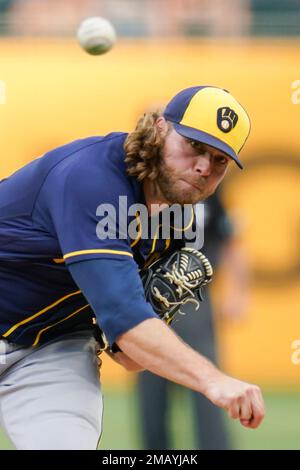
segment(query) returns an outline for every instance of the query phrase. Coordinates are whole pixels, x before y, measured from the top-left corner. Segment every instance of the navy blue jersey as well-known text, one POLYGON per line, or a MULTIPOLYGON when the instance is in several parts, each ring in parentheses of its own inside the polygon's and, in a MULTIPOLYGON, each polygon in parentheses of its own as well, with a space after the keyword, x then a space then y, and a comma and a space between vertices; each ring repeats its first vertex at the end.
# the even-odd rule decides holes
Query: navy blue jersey
POLYGON ((113 133, 103 137, 92 137, 76 141, 53 150, 25 166, 0 183, 0 334, 9 340, 22 345, 37 345, 61 333, 93 324, 94 312, 70 274, 68 266, 85 260, 102 259, 127 260, 141 267, 167 250, 175 249, 181 242, 177 240, 159 238, 158 234, 151 238, 143 239, 139 229, 136 237, 132 239, 125 234, 127 226, 136 216, 128 216, 125 222, 120 220, 119 197, 126 196, 128 205, 143 201, 143 191, 140 183, 127 175, 123 146, 127 133, 113 133), (105 216, 101 208, 104 203, 115 208, 114 221, 118 232, 116 237, 101 238, 98 233, 99 223, 105 216))

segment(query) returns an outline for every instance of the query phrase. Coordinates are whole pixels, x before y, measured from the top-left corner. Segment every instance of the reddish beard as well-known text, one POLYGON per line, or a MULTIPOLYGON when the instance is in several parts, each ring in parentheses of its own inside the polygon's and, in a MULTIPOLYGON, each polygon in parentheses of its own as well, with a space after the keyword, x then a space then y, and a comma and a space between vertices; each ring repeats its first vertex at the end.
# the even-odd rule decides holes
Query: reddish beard
POLYGON ((159 166, 159 173, 156 182, 164 198, 171 204, 194 204, 205 199, 212 194, 213 191, 209 191, 206 185, 206 181, 202 176, 196 181, 187 177, 167 166, 165 162, 162 159, 159 166), (194 186, 185 187, 181 182, 184 181, 194 186))

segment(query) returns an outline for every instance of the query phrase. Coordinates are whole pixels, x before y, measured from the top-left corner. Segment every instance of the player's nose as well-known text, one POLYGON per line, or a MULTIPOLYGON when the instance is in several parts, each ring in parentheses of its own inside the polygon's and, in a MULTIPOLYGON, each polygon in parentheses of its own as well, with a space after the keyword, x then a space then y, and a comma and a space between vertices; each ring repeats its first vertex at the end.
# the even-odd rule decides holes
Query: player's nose
POLYGON ((194 170, 202 176, 209 176, 211 172, 211 167, 212 163, 211 160, 211 156, 209 152, 205 152, 204 154, 199 155, 196 161, 194 170))

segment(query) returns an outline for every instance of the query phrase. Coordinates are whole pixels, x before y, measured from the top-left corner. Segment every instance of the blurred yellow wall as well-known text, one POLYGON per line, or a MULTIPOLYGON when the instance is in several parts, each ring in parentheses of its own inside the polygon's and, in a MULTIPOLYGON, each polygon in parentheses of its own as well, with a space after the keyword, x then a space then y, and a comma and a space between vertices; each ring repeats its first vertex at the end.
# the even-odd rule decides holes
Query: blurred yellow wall
MULTIPOLYGON (((254 279, 252 298, 247 318, 239 325, 221 324, 219 331, 221 356, 224 366, 229 372, 266 385, 296 386, 300 384, 300 365, 291 364, 292 341, 300 338, 300 239, 299 199, 300 176, 300 106, 292 103, 292 82, 300 78, 300 43, 285 40, 263 41, 174 41, 166 42, 134 41, 120 41, 110 53, 101 57, 88 56, 71 40, 47 40, 1 39, 0 44, 0 81, 5 82, 6 104, 0 104, 1 154, 0 177, 6 176, 17 168, 51 148, 76 138, 106 133, 115 130, 129 130, 134 127, 136 119, 149 105, 164 103, 180 89, 197 84, 212 84, 229 89, 245 105, 252 119, 252 135, 242 156, 247 164, 244 172, 232 171, 225 186, 226 203, 240 212, 244 223, 243 239, 255 271, 266 274, 277 284, 266 284, 262 276, 254 279)), ((108 360, 104 365, 104 375, 109 384, 129 377, 108 360)))

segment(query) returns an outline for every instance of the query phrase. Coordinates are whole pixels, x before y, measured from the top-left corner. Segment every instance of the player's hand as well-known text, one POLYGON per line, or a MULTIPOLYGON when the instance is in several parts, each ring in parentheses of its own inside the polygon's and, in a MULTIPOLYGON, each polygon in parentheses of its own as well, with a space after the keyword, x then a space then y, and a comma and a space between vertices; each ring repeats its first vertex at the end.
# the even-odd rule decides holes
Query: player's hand
POLYGON ((258 427, 264 418, 265 410, 264 401, 259 387, 227 376, 221 373, 218 373, 208 386, 205 395, 216 405, 226 410, 232 419, 239 419, 243 426, 254 429, 258 427))

